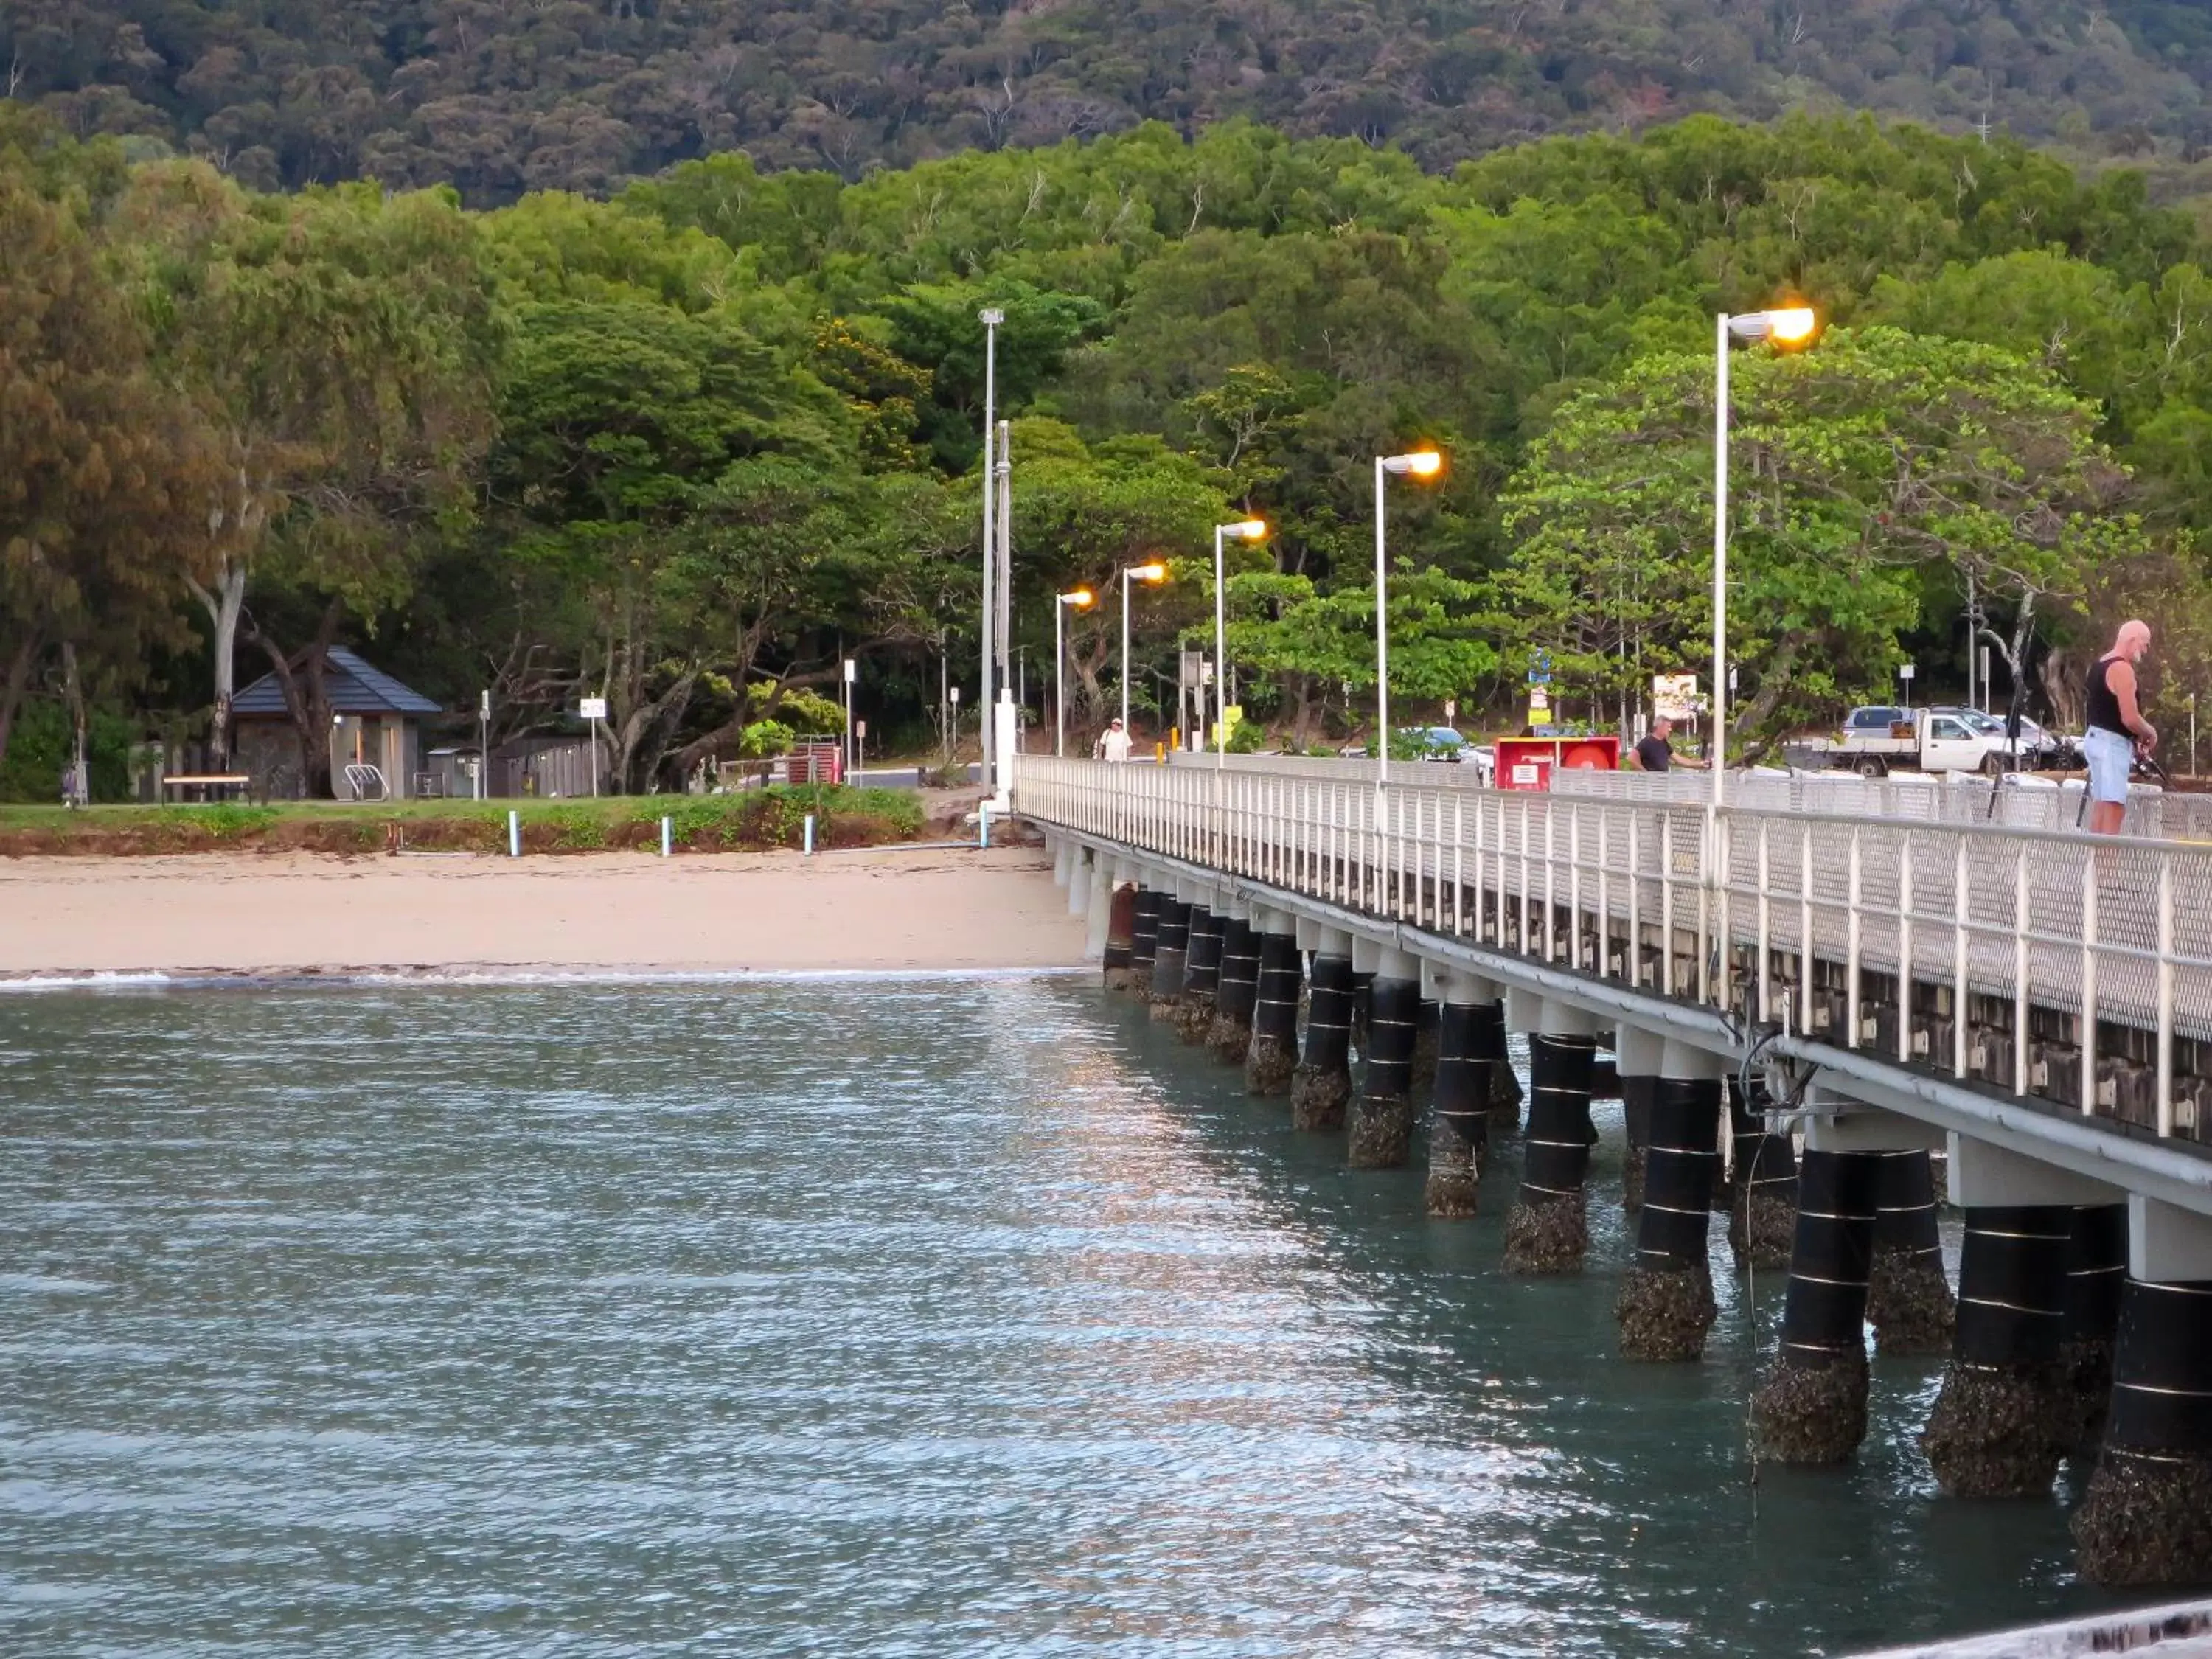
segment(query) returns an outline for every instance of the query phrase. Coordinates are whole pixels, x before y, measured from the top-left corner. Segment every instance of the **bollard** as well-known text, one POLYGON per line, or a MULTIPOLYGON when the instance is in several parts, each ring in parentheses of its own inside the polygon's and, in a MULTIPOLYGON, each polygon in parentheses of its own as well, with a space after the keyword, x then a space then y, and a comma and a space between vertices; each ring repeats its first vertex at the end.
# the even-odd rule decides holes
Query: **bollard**
POLYGON ((519 811, 510 809, 508 815, 508 836, 510 857, 518 858, 521 855, 521 842, 519 811))
POLYGON ((664 815, 661 819, 661 854, 665 859, 672 855, 672 821, 671 817, 664 815))
POLYGON ((816 822, 814 815, 807 814, 804 820, 804 852, 806 856, 813 855, 815 848, 815 829, 816 822))
POLYGON ((978 811, 979 848, 988 849, 990 844, 990 810, 988 805, 980 805, 978 811))

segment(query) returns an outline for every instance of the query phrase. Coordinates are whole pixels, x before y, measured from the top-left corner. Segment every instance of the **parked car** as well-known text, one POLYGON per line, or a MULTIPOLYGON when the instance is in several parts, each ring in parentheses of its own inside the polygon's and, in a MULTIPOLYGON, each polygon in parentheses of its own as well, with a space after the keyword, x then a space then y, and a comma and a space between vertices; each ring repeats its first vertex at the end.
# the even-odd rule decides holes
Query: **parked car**
MULTIPOLYGON (((2018 752, 2021 768, 2028 769, 2063 764, 2068 746, 2066 742, 2023 715, 2020 722, 2018 752)), ((2010 758, 2010 749, 2004 717, 1966 707, 1942 707, 1931 709, 1930 714, 1961 720, 1978 734, 1995 738, 2010 758)))
POLYGON ((1889 706, 1875 706, 1852 710, 1838 740, 1815 747, 1834 767, 1857 771, 1861 775, 1876 779, 1896 769, 1924 771, 1980 771, 1994 775, 2005 770, 2008 758, 2002 721, 1994 735, 1965 718, 1972 711, 1906 710, 1889 706))

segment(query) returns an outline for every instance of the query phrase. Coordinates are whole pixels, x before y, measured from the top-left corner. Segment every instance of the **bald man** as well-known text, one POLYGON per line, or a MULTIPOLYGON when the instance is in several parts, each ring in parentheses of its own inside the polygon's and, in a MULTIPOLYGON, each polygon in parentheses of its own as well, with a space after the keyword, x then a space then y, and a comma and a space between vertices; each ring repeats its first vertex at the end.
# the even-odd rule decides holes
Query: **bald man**
POLYGON ((2140 710, 2137 666, 2150 646, 2151 630, 2144 622, 2131 619, 2121 624, 2111 649, 2094 665, 2088 679, 2085 749, 2088 766, 2092 832, 2115 835, 2122 830, 2129 795, 2129 778, 2136 754, 2154 751, 2159 733, 2140 710))

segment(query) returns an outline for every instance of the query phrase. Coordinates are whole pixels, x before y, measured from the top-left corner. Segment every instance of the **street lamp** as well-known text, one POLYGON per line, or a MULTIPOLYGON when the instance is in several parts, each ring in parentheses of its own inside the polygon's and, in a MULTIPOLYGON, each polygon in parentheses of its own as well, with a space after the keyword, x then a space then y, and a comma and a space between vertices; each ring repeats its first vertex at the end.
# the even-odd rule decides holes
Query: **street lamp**
POLYGON ((1268 528, 1263 520, 1251 520, 1227 525, 1218 525, 1214 531, 1214 556, 1216 642, 1215 664, 1217 732, 1217 768, 1225 764, 1226 720, 1225 716, 1225 633, 1224 539, 1231 538, 1249 541, 1263 539, 1268 528))
POLYGON ((1717 808, 1724 803, 1727 685, 1726 676, 1726 571, 1729 532, 1729 347, 1733 339, 1770 340, 1786 349, 1809 343, 1818 329, 1818 318, 1812 307, 1791 307, 1741 315, 1718 314, 1717 333, 1717 386, 1715 439, 1716 506, 1713 570, 1713 622, 1711 708, 1714 747, 1711 763, 1712 804, 1717 808))
POLYGON ((1095 594, 1086 587, 1056 595, 1054 610, 1055 640, 1055 652, 1054 667, 1055 716, 1055 758, 1064 755, 1065 722, 1065 688, 1064 619, 1066 608, 1086 609, 1095 602, 1095 594))
POLYGON ((986 331, 986 375, 982 459, 982 584, 981 665, 979 704, 981 715, 981 776, 988 788, 995 787, 994 742, 990 726, 994 707, 994 673, 997 651, 994 632, 998 587, 994 542, 996 477, 994 469, 995 407, 995 337, 1005 314, 1000 307, 986 307, 977 314, 986 331))
POLYGON ((1432 448, 1375 459, 1375 527, 1376 609, 1376 626, 1378 692, 1377 785, 1379 793, 1386 781, 1389 727, 1388 687, 1386 514, 1386 478, 1390 476, 1408 477, 1419 481, 1431 481, 1441 474, 1444 459, 1432 448))
POLYGON ((1123 568, 1121 573, 1121 720, 1126 733, 1129 729, 1130 631, 1129 626, 1130 585, 1133 580, 1156 586, 1167 579, 1168 571, 1164 564, 1155 562, 1142 565, 1123 568))

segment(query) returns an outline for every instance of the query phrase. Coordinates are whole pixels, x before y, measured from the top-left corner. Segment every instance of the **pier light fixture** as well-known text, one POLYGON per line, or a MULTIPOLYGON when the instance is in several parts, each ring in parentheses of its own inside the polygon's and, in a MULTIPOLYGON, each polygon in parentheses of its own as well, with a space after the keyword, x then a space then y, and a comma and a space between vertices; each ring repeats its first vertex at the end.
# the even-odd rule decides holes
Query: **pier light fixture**
POLYGON ((1728 684, 1727 630, 1727 559, 1729 527, 1728 441, 1730 422, 1729 353, 1733 341, 1766 341, 1784 349, 1808 345, 1819 332, 1819 316, 1811 307, 1795 305, 1743 314, 1720 313, 1717 318, 1716 357, 1715 465, 1715 517, 1712 586, 1712 666, 1709 706, 1712 714, 1711 802, 1716 810, 1724 804, 1728 684))
POLYGON ((1057 594, 1054 610, 1055 641, 1054 671, 1055 718, 1055 758, 1064 755, 1065 736, 1065 662, 1064 623, 1067 609, 1085 610, 1096 602, 1096 594, 1087 586, 1057 594))
POLYGON ((1153 561, 1142 565, 1124 567, 1121 573, 1121 721, 1125 732, 1129 730, 1130 612, 1130 587, 1133 581, 1140 581, 1149 585, 1158 585, 1167 580, 1169 571, 1164 564, 1153 561))
POLYGON ((1387 775, 1389 725, 1388 682, 1386 507, 1386 481, 1395 476, 1425 482, 1440 477, 1444 467, 1443 457, 1431 447, 1401 454, 1375 459, 1375 554, 1378 734, 1376 741, 1378 807, 1387 775))
POLYGON ((1269 526, 1261 520, 1249 520, 1214 527, 1214 568, 1216 642, 1214 672, 1216 696, 1216 746, 1218 768, 1225 764, 1226 720, 1225 714, 1226 678, 1225 665, 1225 591, 1224 542, 1230 538, 1256 542, 1267 537, 1269 526))
POLYGON ((982 503, 981 665, 980 691, 981 775, 988 791, 995 791, 1004 785, 996 775, 994 735, 994 667, 1004 644, 996 639, 997 595, 1000 585, 999 564, 1005 553, 999 546, 994 499, 997 485, 994 449, 996 428, 995 390, 996 334, 1006 319, 1003 309, 991 306, 976 313, 985 332, 985 375, 981 466, 982 503))

